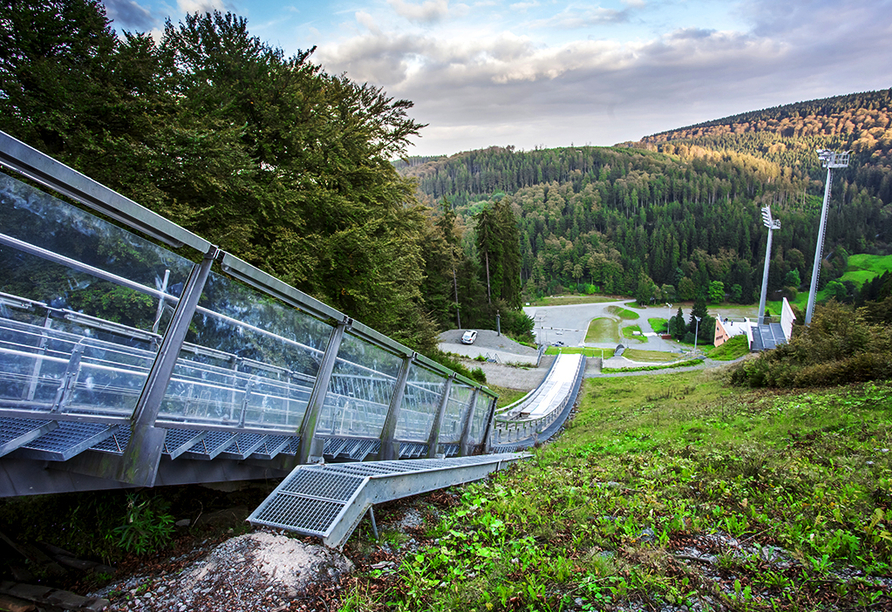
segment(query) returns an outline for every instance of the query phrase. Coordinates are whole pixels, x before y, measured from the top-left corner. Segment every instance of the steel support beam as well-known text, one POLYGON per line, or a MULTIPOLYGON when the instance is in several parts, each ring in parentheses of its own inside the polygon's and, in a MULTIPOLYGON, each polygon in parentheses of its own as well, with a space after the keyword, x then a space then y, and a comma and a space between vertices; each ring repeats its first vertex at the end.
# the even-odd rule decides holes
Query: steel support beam
POLYGON ((459 456, 462 457, 468 456, 470 444, 469 440, 476 407, 477 400, 479 393, 479 389, 475 387, 472 391, 471 398, 468 405, 463 423, 461 436, 459 446, 459 456))
POLYGON ((445 414, 446 407, 451 391, 452 384, 455 379, 454 373, 447 377, 440 400, 435 418, 432 425, 428 440, 428 458, 436 458, 438 451, 440 431, 445 414))
POLYGON ((497 402, 497 398, 492 398, 490 401, 490 405, 489 409, 483 437, 484 451, 487 454, 491 452, 492 448, 491 438, 493 425, 494 425, 494 418, 497 402))
POLYGON ((324 353, 308 403, 300 429, 300 443, 297 455, 297 463, 304 464, 321 459, 323 454, 322 440, 316 440, 316 432, 320 415, 327 395, 340 346, 346 332, 351 328, 353 320, 346 316, 333 327, 327 347, 324 353))
POLYGON ((398 451, 395 447, 394 437, 399 418, 410 368, 415 357, 415 352, 403 358, 391 398, 387 415, 382 429, 380 438, 381 444, 379 452, 379 460, 392 460, 397 458, 398 451))
POLYGON ((154 486, 158 466, 164 446, 165 430, 154 427, 159 411, 178 357, 212 266, 219 252, 216 246, 211 246, 200 263, 193 267, 160 348, 151 368, 131 418, 131 438, 126 451, 117 464, 114 477, 121 482, 142 486, 154 486))

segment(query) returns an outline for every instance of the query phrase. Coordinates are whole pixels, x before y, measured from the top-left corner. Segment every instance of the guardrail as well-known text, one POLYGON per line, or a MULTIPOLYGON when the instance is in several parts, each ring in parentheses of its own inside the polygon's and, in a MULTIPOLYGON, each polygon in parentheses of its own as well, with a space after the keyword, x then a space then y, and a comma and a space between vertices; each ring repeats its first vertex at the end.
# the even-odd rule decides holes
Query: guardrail
MULTIPOLYGON (((586 360, 585 356, 580 356, 579 363, 575 371, 570 390, 548 413, 539 417, 529 418, 511 418, 503 415, 495 416, 495 426, 493 440, 493 445, 502 445, 515 443, 528 440, 538 441, 538 437, 560 418, 565 415, 567 405, 576 395, 580 381, 584 373, 586 360)), ((514 404, 524 402, 523 406, 528 406, 535 402, 535 397, 539 393, 532 393, 514 404)), ((518 415, 518 409, 514 408, 512 412, 518 415)), ((541 390, 545 382, 537 390, 541 390)))

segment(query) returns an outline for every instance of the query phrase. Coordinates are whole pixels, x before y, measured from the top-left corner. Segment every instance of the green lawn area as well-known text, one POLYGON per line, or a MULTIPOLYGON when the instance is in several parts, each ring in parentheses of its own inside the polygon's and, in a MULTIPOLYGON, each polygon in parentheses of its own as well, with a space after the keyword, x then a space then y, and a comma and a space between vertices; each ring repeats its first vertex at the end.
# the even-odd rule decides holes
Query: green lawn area
POLYGON ((633 361, 647 363, 645 362, 662 363, 676 361, 682 359, 684 355, 677 353, 673 353, 658 351, 653 351, 638 349, 630 349, 624 351, 623 356, 633 361))
POLYGON ((708 353, 708 358, 721 361, 730 361, 743 356, 749 353, 749 349, 747 343, 747 338, 745 334, 741 334, 730 339, 720 346, 712 348, 708 353))
POLYGON ((568 305, 599 303, 616 301, 628 298, 622 298, 614 296, 589 295, 569 294, 571 295, 553 296, 547 296, 530 302, 526 305, 533 306, 545 306, 568 305))
POLYGON ((527 391, 505 388, 489 384, 486 386, 498 394, 497 405, 497 410, 498 410, 516 401, 528 393, 527 391))
POLYGON ((595 357, 599 358, 603 356, 605 359, 613 356, 616 349, 610 348, 603 349, 591 347, 548 347, 544 355, 573 354, 583 354, 588 357, 595 357))
MULTIPOLYGON (((780 611, 889 609, 892 591, 885 582, 892 566, 892 537, 888 528, 892 463, 892 435, 892 384, 875 383, 815 391, 766 392, 726 387, 720 372, 688 371, 629 377, 588 379, 580 393, 578 411, 559 438, 534 451, 534 457, 492 477, 453 490, 446 502, 443 495, 428 497, 437 517, 404 556, 382 570, 367 564, 341 593, 340 610, 369 611, 648 610, 780 611)), ((347 547, 376 550, 368 528, 360 528, 347 547)))
POLYGON ((857 254, 849 257, 848 261, 847 270, 840 279, 842 281, 851 281, 860 287, 865 282, 888 271, 892 271, 892 255, 881 256, 877 255, 857 254))
POLYGON ((594 319, 590 323, 585 338, 585 342, 596 343, 603 343, 610 342, 620 344, 621 337, 617 321, 611 318, 603 317, 594 319))
POLYGON ((639 342, 645 342, 646 338, 641 334, 641 329, 639 325, 630 325, 622 328, 622 333, 624 338, 631 340, 635 340, 639 342), (637 336, 634 332, 638 332, 637 336))
POLYGON ((648 318, 648 322, 655 333, 660 334, 665 334, 668 330, 668 320, 661 318, 648 318))
POLYGON ((607 311, 611 314, 617 316, 624 320, 635 320, 641 317, 639 314, 633 311, 617 306, 608 306, 607 311))

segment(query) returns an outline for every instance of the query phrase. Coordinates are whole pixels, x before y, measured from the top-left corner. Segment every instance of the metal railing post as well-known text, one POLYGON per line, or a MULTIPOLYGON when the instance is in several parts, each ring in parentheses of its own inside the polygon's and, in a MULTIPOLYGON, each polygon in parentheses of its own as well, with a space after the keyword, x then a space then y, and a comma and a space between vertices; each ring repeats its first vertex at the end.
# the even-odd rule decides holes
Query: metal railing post
POLYGON ((344 335, 354 322, 350 318, 345 316, 343 320, 338 322, 332 329, 329 342, 321 362, 300 429, 300 442, 297 457, 298 464, 305 464, 322 458, 322 440, 316 440, 316 433, 318 422, 328 391, 337 357, 344 335))
POLYGON ((469 452, 469 441, 474 414, 476 409, 476 405, 479 392, 479 388, 474 387, 470 399, 463 424, 459 447, 459 456, 468 456, 469 452))
POLYGON ((432 424, 428 440, 428 458, 436 458, 438 451, 440 430, 445 414, 446 406, 448 402, 453 382, 455 378, 455 373, 447 377, 434 420, 432 424))
POLYGON ((408 379, 409 370, 417 353, 413 353, 403 358, 391 397, 387 414, 381 431, 380 442, 379 460, 392 460, 398 457, 394 441, 395 432, 398 421, 408 379))
POLYGON ((484 453, 491 453, 492 445, 491 435, 494 422, 497 398, 492 398, 490 404, 490 408, 488 412, 488 417, 486 423, 483 437, 484 449, 484 453))
POLYGON ((166 430, 154 427, 159 411, 178 357, 212 266, 219 252, 216 246, 211 246, 201 263, 194 265, 157 354, 131 417, 131 439, 117 469, 116 480, 140 486, 153 486, 164 445, 166 430))

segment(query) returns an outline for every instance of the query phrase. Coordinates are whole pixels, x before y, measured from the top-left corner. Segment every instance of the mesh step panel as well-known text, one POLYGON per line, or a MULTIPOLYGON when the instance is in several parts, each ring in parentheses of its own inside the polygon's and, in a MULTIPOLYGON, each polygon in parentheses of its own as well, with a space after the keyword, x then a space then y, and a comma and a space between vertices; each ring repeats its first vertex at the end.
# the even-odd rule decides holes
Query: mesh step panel
POLYGON ((380 450, 380 440, 363 440, 350 452, 350 458, 355 461, 362 461, 370 454, 378 453, 380 450))
POLYGON ((251 456, 251 458, 265 460, 271 460, 279 454, 284 452, 291 442, 292 436, 276 435, 270 435, 265 437, 261 443, 251 456))
POLYGON ((33 459, 55 461, 66 461, 71 458, 114 435, 118 429, 117 425, 110 426, 103 424, 68 421, 59 422, 59 427, 52 431, 43 435, 21 448, 18 452, 20 456, 33 459))
POLYGON ((108 453, 120 456, 125 451, 131 436, 131 431, 129 427, 119 427, 115 434, 103 441, 91 447, 90 450, 108 453))
POLYGON ((264 434, 242 432, 236 438, 220 455, 222 457, 239 460, 244 460, 254 452, 263 442, 266 437, 264 434))
POLYGON ((166 435, 163 453, 173 459, 175 459, 192 448, 207 436, 208 431, 201 431, 181 429, 168 429, 166 435))
POLYGON ((210 460, 215 458, 229 446, 234 441, 238 434, 233 432, 214 431, 209 433, 188 451, 183 456, 195 459, 210 460))
POLYGON ((11 418, 0 418, 0 458, 14 450, 31 442, 58 427, 57 422, 53 421, 11 418))

